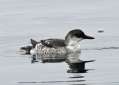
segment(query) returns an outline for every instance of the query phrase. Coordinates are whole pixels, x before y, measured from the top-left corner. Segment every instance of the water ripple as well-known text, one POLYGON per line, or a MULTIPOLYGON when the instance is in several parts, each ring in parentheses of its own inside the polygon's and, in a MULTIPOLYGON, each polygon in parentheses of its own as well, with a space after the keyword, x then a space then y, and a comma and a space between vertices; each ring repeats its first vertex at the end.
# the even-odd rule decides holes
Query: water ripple
POLYGON ((81 50, 119 50, 119 47, 115 47, 111 46, 113 47, 106 47, 94 48, 89 49, 85 48, 81 50))
POLYGON ((26 84, 31 83, 60 83, 73 82, 84 82, 86 80, 68 80, 66 81, 44 81, 38 82, 32 81, 34 82, 30 81, 32 82, 16 82, 22 84, 28 83, 26 84))

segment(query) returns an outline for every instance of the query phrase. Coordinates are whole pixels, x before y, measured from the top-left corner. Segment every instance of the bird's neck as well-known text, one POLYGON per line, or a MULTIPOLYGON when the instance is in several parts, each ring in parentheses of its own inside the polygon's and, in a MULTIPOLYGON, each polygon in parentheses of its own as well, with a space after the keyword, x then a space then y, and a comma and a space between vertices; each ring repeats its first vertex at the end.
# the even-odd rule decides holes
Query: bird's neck
POLYGON ((74 41, 70 40, 67 44, 67 46, 66 46, 68 50, 75 52, 80 51, 80 43, 78 41, 74 41))

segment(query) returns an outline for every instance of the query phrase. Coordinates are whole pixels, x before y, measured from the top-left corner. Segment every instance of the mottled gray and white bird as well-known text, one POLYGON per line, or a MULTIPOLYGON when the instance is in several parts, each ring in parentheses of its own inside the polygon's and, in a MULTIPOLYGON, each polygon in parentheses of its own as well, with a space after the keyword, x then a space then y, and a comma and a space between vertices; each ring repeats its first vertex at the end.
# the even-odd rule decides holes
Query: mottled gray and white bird
POLYGON ((43 62, 58 62, 65 61, 71 63, 75 63, 80 61, 79 57, 81 52, 80 47, 80 41, 84 39, 94 39, 94 37, 89 36, 85 34, 82 30, 78 29, 73 29, 75 30, 72 30, 69 32, 68 33, 65 38, 66 39, 50 39, 40 40, 40 42, 38 42, 34 40, 31 39, 32 46, 23 47, 20 49, 25 51, 24 52, 26 51, 27 54, 31 54, 33 57, 32 63, 33 62, 37 60, 41 60, 43 62))

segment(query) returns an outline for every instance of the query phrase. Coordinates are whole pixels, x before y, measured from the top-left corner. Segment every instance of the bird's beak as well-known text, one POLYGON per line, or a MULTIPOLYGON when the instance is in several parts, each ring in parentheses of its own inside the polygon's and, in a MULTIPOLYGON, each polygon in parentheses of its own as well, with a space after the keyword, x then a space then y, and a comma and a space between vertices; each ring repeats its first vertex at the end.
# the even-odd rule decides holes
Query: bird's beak
POLYGON ((95 38, 91 36, 86 35, 82 38, 87 39, 95 39, 95 38))

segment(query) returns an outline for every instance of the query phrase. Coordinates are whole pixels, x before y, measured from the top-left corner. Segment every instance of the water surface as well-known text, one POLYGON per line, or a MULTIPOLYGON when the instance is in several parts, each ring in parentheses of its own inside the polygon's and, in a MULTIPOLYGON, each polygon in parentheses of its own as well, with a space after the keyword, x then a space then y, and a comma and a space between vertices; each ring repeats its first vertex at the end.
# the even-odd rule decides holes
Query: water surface
POLYGON ((54 0, 0 0, 0 48, 1 46, 0 53, 0 84, 3 85, 118 85, 119 83, 119 56, 118 58, 119 52, 119 14, 118 10, 119 6, 119 1, 117 0, 59 0, 61 1, 54 0), (44 64, 40 63, 30 64, 30 56, 25 56, 17 54, 16 52, 18 48, 25 45, 30 44, 30 40, 31 38, 39 40, 49 38, 63 38, 69 30, 74 29, 78 29, 76 28, 84 30, 88 34, 93 36, 97 39, 93 40, 86 40, 81 42, 82 55, 80 57, 81 59, 86 60, 91 60, 93 59, 97 61, 90 63, 86 64, 86 68, 90 70, 86 73, 76 73, 74 74, 66 72, 68 68, 65 63, 56 63, 44 64), (104 30, 104 33, 98 33, 96 32, 101 29, 104 30))

